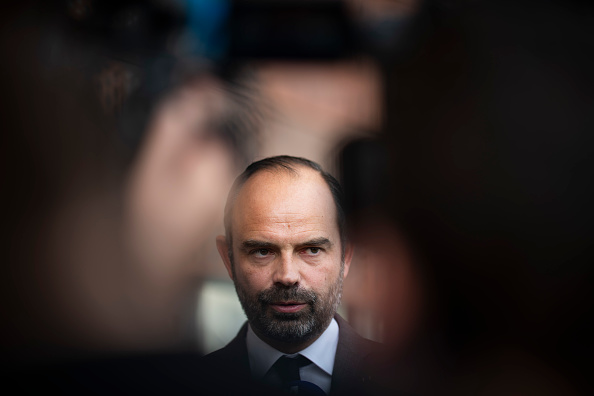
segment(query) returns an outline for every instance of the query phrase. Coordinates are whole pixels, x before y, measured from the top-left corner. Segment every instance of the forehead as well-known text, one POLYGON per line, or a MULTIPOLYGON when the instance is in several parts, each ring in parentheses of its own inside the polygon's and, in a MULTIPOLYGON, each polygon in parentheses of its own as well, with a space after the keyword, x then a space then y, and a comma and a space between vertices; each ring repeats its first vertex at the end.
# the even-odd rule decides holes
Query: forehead
POLYGON ((273 232, 286 232, 281 230, 291 229, 291 233, 313 233, 317 232, 338 233, 336 210, 332 194, 326 182, 317 171, 301 167, 294 173, 284 169, 263 170, 252 176, 239 191, 233 208, 232 219, 233 232, 262 233, 273 232))

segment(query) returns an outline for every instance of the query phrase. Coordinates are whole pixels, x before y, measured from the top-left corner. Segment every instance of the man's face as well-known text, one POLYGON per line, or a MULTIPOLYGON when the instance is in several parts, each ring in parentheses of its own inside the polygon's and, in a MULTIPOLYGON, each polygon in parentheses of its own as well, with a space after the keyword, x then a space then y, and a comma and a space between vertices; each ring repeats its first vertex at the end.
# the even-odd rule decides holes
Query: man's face
POLYGON ((340 302, 343 278, 348 272, 352 252, 348 249, 343 263, 341 256, 341 245, 334 202, 330 191, 322 177, 316 172, 307 168, 300 168, 297 175, 284 170, 262 171, 251 177, 241 189, 232 208, 231 230, 233 237, 232 258, 228 258, 225 241, 219 239, 219 250, 232 277, 242 306, 254 331, 262 338, 283 343, 299 344, 315 340, 329 324, 340 302))

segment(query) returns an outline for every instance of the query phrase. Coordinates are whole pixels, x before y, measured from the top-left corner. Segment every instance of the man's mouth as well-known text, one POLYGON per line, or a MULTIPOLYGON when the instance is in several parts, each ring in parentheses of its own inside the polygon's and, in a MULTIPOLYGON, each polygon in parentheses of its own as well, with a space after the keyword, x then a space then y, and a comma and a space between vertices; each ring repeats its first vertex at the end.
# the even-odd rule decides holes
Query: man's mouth
POLYGON ((293 313, 301 311, 303 308, 307 306, 307 304, 303 302, 291 301, 287 301, 289 302, 279 302, 271 303, 270 306, 276 311, 282 313, 293 313))

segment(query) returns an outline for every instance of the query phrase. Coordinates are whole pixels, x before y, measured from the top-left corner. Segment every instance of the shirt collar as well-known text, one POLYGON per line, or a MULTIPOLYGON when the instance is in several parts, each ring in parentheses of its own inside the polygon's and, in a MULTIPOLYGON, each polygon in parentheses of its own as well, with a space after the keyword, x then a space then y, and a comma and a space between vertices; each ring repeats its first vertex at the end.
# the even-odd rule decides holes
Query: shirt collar
MULTIPOLYGON (((329 375, 332 375, 339 335, 339 327, 334 317, 330 324, 314 343, 298 353, 289 356, 300 354, 306 357, 329 375)), ((251 325, 248 326, 246 341, 252 375, 255 378, 262 378, 272 366, 281 356, 286 355, 272 347, 258 337, 251 328, 251 325)))

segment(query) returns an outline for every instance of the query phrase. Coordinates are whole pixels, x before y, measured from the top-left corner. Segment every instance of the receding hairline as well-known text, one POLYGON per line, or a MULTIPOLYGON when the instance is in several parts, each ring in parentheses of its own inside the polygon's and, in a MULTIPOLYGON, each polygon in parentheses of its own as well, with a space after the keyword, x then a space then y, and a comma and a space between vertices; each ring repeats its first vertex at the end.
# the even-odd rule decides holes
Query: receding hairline
MULTIPOLYGON (((321 183, 327 190, 332 200, 334 201, 331 190, 324 178, 322 172, 299 163, 294 165, 294 167, 282 166, 281 165, 259 169, 242 180, 237 180, 229 194, 225 210, 226 216, 225 226, 227 237, 230 233, 231 229, 231 222, 232 210, 234 207, 238 197, 248 183, 264 173, 275 174, 279 174, 283 173, 290 176, 295 179, 304 177, 304 173, 308 173, 315 174, 319 179, 321 183)), ((338 217, 338 212, 334 214, 338 217)))
POLYGON ((282 172, 283 170, 288 174, 299 177, 302 169, 310 169, 320 176, 331 195, 335 207, 334 214, 340 237, 340 241, 342 257, 343 260, 347 241, 345 218, 343 203, 343 193, 339 181, 327 172, 317 163, 301 157, 296 157, 283 155, 281 156, 269 157, 252 163, 246 168, 244 172, 237 177, 229 193, 225 208, 224 224, 229 256, 232 260, 232 211, 236 200, 243 187, 251 178, 264 171, 268 171, 273 174, 282 172))

